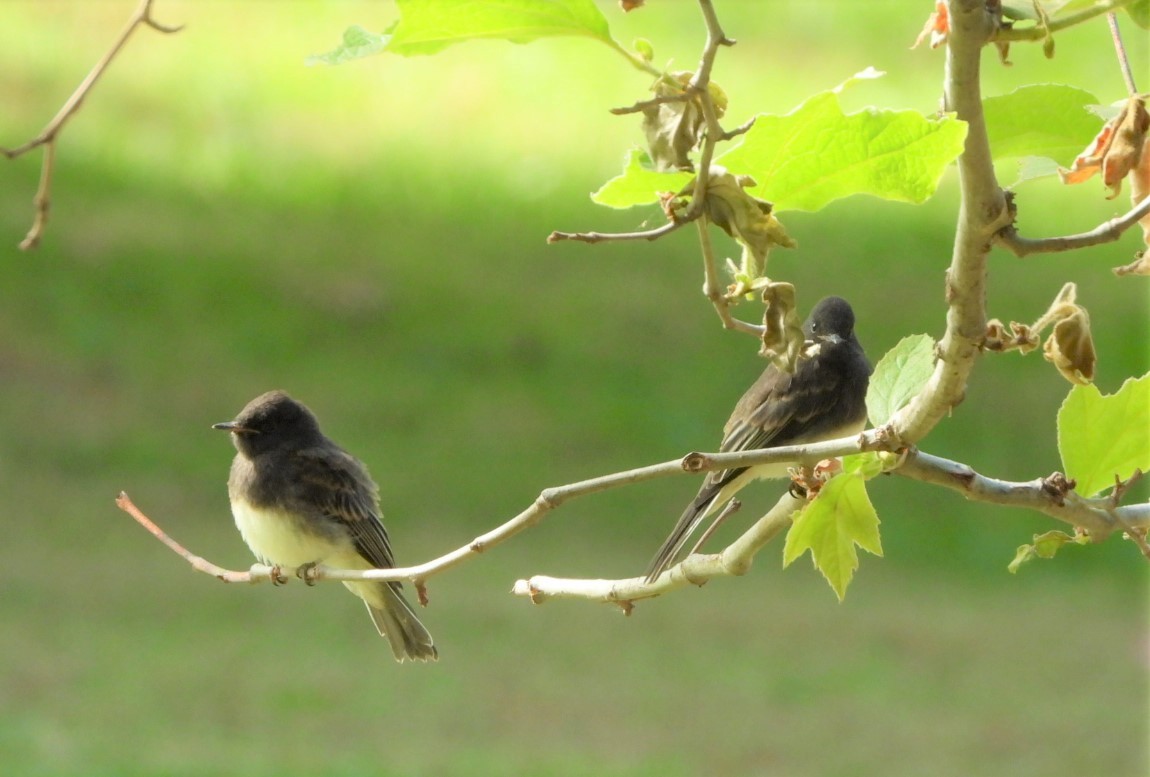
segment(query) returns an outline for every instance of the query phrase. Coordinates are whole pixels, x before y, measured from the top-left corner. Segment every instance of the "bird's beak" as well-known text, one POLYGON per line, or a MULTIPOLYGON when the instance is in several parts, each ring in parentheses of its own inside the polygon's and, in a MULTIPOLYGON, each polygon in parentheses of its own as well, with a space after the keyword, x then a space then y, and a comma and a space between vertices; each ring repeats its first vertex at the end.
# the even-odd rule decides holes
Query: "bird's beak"
POLYGON ((244 427, 233 421, 213 424, 211 428, 218 430, 222 430, 237 433, 255 433, 256 430, 244 427))

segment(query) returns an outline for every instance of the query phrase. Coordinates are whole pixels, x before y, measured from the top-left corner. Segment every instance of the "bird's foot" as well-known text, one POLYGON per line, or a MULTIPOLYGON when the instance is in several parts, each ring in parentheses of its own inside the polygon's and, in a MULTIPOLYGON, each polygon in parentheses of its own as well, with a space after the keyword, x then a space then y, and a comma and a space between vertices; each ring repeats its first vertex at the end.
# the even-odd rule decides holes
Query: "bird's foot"
POLYGON ((282 569, 280 565, 271 565, 269 575, 271 581, 274 586, 278 586, 286 584, 289 580, 289 578, 283 574, 282 569))
POLYGON ((309 586, 314 586, 318 578, 318 574, 315 569, 319 564, 318 560, 298 566, 296 572, 296 576, 309 586))

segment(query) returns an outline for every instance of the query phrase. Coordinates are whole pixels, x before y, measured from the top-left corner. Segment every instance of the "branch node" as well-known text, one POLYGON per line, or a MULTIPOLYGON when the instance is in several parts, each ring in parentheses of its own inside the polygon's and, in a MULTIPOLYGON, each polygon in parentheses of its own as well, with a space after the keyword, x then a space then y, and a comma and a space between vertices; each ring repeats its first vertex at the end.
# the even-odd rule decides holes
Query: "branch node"
POLYGON ((682 458, 681 462, 681 466, 684 471, 690 473, 696 473, 704 471, 708 465, 710 460, 706 454, 699 452, 691 452, 682 458))
POLYGON ((1076 487, 1076 480, 1068 479, 1062 472, 1055 472, 1042 480, 1041 486, 1042 490, 1056 505, 1061 506, 1065 505, 1065 497, 1076 487))

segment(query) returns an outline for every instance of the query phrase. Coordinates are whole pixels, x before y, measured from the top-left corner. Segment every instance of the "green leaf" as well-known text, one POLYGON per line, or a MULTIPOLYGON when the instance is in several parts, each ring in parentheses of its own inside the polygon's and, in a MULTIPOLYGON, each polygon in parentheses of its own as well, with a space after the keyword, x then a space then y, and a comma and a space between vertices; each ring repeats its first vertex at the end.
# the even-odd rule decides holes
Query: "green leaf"
POLYGON ((652 43, 648 40, 644 38, 636 38, 633 42, 633 47, 642 60, 646 62, 651 62, 654 57, 654 49, 652 43))
POLYGON ((452 44, 475 39, 500 39, 523 43, 550 36, 584 36, 617 46, 611 37, 606 19, 592 0, 397 0, 401 15, 387 51, 405 56, 433 54, 452 44))
POLYGON ((337 65, 342 63, 376 54, 384 50, 391 38, 391 35, 374 33, 357 24, 344 31, 342 43, 331 51, 323 54, 306 57, 305 64, 309 66, 317 64, 337 65))
POLYGON ((747 192, 775 204, 775 211, 796 210, 817 211, 834 200, 860 193, 920 204, 932 195, 946 166, 962 152, 967 124, 952 117, 928 118, 916 112, 869 109, 848 115, 842 112, 836 89, 815 95, 786 116, 759 115, 741 144, 716 160, 734 174, 748 174, 760 183, 747 192))
POLYGON ((1150 29, 1150 0, 1141 0, 1125 6, 1125 9, 1135 23, 1144 29, 1150 29))
POLYGON ((1059 163, 1049 157, 1033 156, 1024 156, 1017 161, 1018 177, 1008 188, 1012 189, 1027 181, 1056 175, 1060 167, 1059 163))
POLYGON ((869 499, 861 470, 846 471, 844 463, 844 471, 826 483, 815 498, 804 507, 795 518, 786 538, 784 548, 784 568, 809 549, 816 568, 822 573, 841 601, 858 565, 857 546, 877 556, 882 556, 878 517, 869 499))
POLYGON ((921 390, 933 372, 935 342, 928 334, 906 336, 879 360, 870 379, 866 400, 870 423, 877 427, 888 422, 893 415, 921 390))
POLYGON ((606 19, 591 0, 396 0, 402 17, 381 35, 357 25, 348 28, 340 45, 328 53, 307 57, 306 64, 311 65, 321 63, 334 65, 384 52, 406 56, 434 54, 452 44, 475 39, 502 39, 517 43, 526 43, 543 37, 564 36, 583 36, 599 40, 618 50, 623 49, 611 36, 606 19))
POLYGON ((652 167, 652 162, 647 152, 634 147, 628 154, 622 174, 607 181, 590 197, 595 203, 609 207, 620 209, 659 202, 659 192, 679 192, 695 177, 691 172, 657 172, 652 167))
POLYGON ((1073 387, 1059 410, 1057 420, 1059 449, 1066 475, 1076 481, 1076 491, 1083 496, 1090 497, 1113 485, 1116 477, 1123 479, 1130 477, 1135 469, 1150 470, 1150 373, 1139 378, 1126 380, 1118 392, 1112 395, 1102 395, 1095 385, 1080 385, 1073 387))
POLYGON ((983 104, 988 134, 994 158, 1037 156, 1051 158, 1067 166, 1089 143, 1101 127, 1101 121, 1089 112, 1088 106, 1098 102, 1094 95, 1079 88, 1056 84, 1042 84, 1021 87, 1008 94, 985 99, 983 104))
POLYGON ((866 452, 846 456, 842 458, 843 472, 860 475, 865 481, 874 478, 888 469, 888 462, 892 464, 898 460, 897 455, 891 459, 878 452, 866 452))
POLYGON ((1062 546, 1068 543, 1082 545, 1089 543, 1089 537, 1084 533, 1071 535, 1058 530, 1052 530, 1039 535, 1034 535, 1034 543, 1021 545, 1017 550, 1015 558, 1008 564, 1008 569, 1012 574, 1016 574, 1021 565, 1036 557, 1047 559, 1052 558, 1062 546))

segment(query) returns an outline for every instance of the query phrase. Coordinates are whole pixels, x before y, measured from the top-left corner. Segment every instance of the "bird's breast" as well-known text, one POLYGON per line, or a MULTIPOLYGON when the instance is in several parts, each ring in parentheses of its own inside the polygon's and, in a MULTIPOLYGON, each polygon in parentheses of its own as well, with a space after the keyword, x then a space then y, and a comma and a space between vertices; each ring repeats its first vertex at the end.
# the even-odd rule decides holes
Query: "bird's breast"
POLYGON ((232 499, 232 510, 236 525, 244 541, 256 556, 267 563, 285 566, 295 566, 315 562, 322 562, 335 556, 343 555, 347 548, 323 536, 306 530, 301 524, 301 519, 284 511, 265 507, 256 507, 242 499, 232 499))

